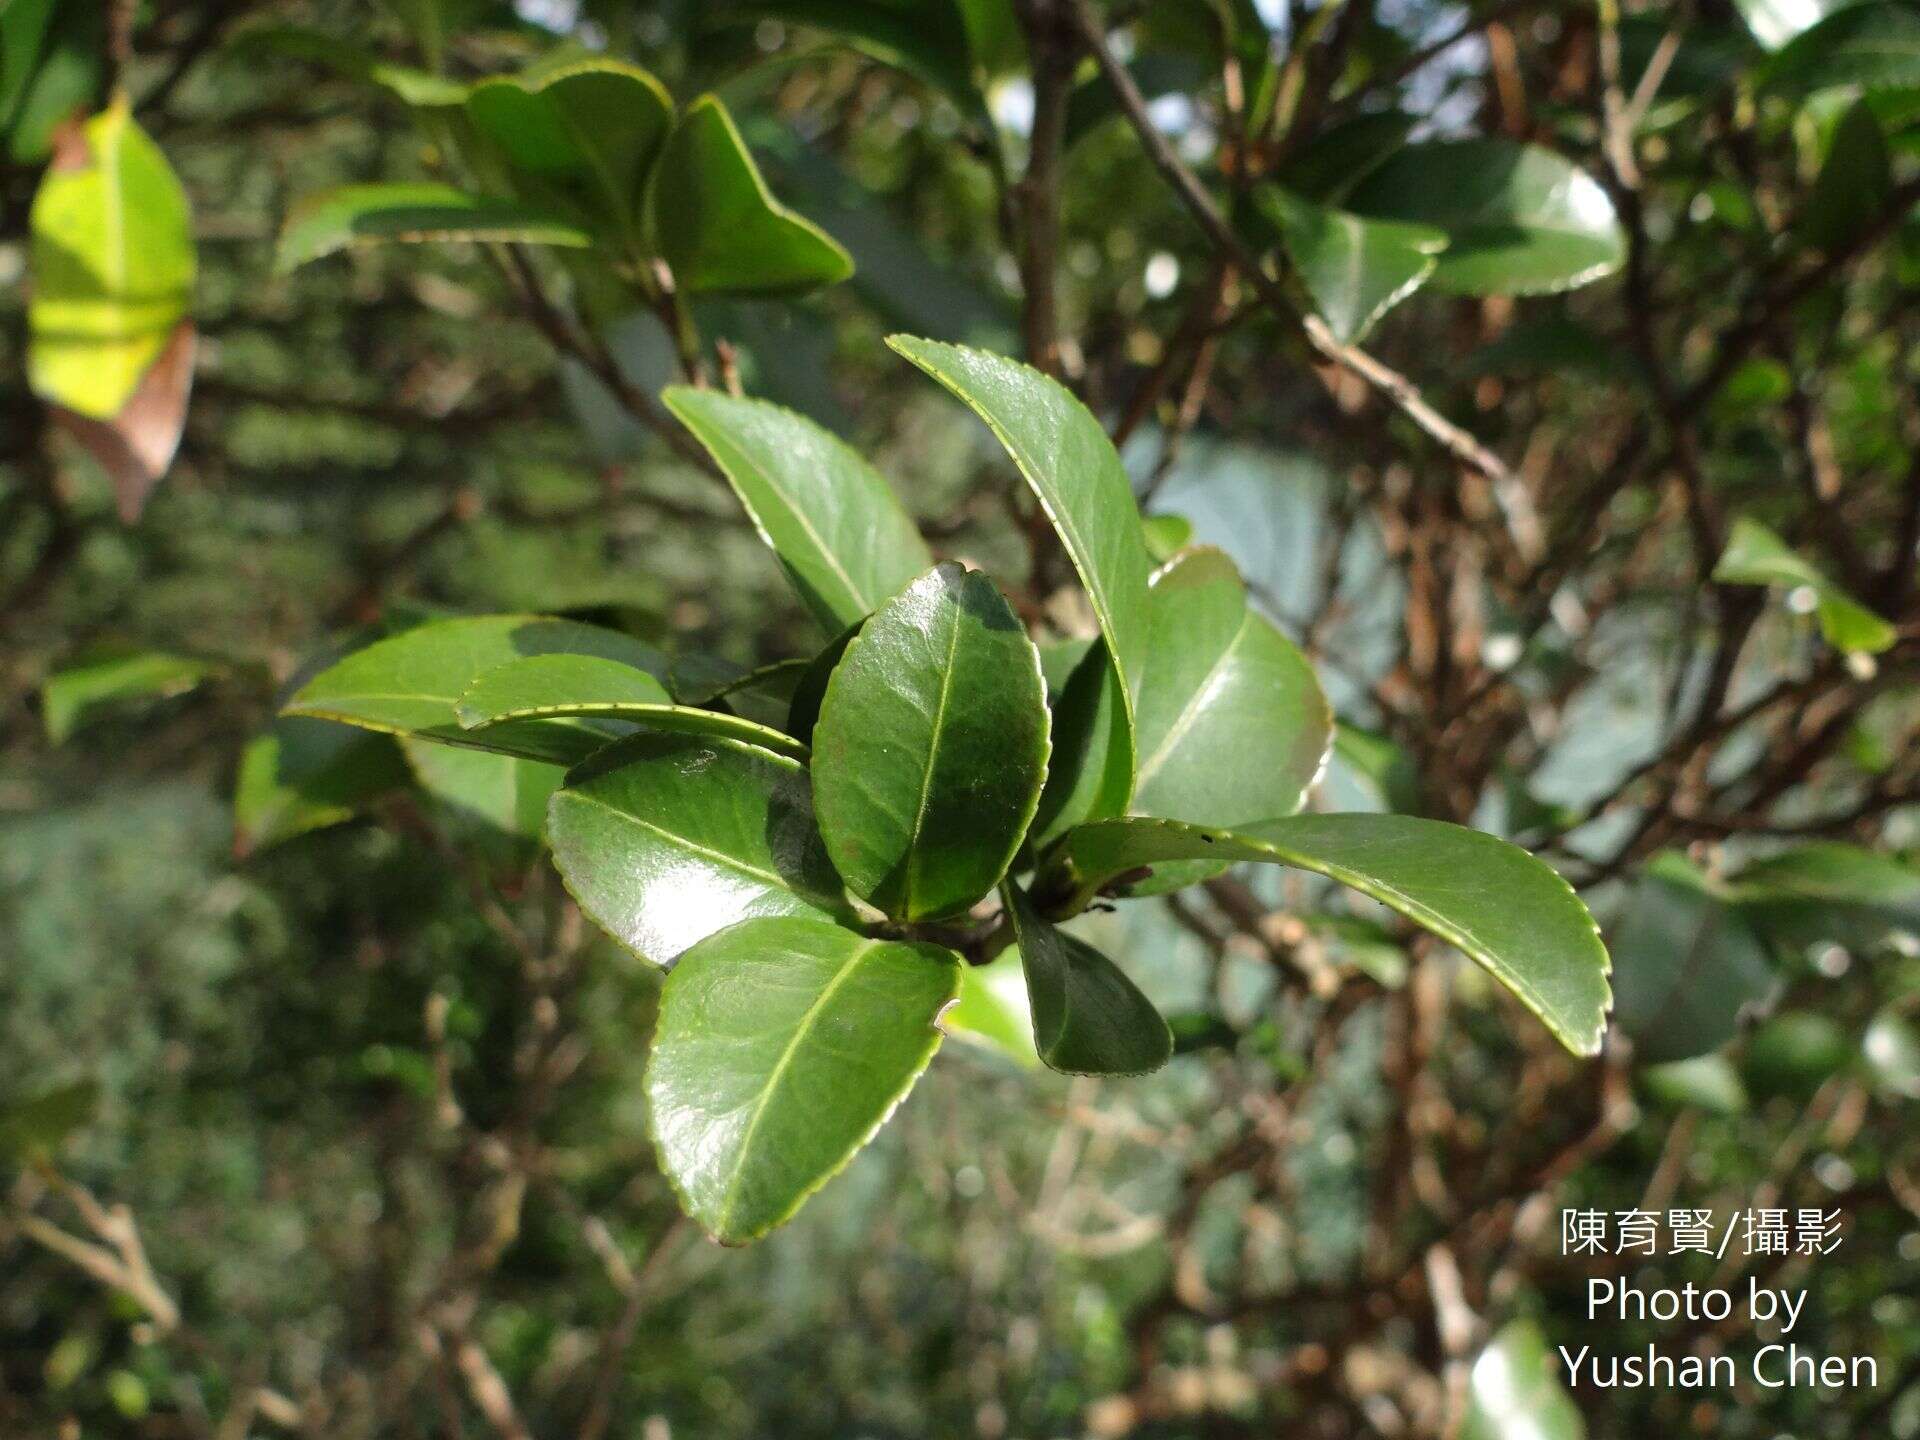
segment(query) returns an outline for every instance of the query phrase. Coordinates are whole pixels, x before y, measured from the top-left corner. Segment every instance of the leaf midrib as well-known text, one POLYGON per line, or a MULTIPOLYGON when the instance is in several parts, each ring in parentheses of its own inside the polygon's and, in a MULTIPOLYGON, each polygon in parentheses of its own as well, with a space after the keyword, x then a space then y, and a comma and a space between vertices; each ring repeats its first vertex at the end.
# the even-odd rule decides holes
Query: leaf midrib
POLYGON ((701 844, 685 836, 641 818, 580 790, 564 790, 559 793, 581 803, 598 807, 617 819, 646 830, 689 851, 742 874, 761 880, 783 891, 797 893, 784 878, 701 844))
POLYGON ((774 1095, 800 1046, 811 1031, 827 1003, 865 957, 884 942, 877 940, 867 940, 853 951, 801 1017, 792 1036, 770 1072, 736 1149, 733 1168, 723 1195, 715 1229, 717 1233, 726 1234, 730 1231, 741 1182, 747 1170, 747 1158, 758 1130, 774 1095))

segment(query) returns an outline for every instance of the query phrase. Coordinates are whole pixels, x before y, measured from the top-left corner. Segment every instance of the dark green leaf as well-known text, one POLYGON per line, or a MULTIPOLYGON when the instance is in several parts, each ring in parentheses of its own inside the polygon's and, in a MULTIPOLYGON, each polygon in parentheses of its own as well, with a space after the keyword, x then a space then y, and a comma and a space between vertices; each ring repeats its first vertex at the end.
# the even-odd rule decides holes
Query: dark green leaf
POLYGON ((1006 871, 1033 817, 1047 767, 1048 721, 1037 650, 990 578, 950 562, 934 568, 869 618, 833 672, 813 735, 816 800, 827 847, 849 888, 894 918, 914 920, 953 914, 989 893, 1006 871))
POLYGON ((1414 117, 1398 110, 1361 115, 1326 129, 1286 164, 1278 179, 1288 191, 1323 205, 1335 205, 1401 147, 1417 123, 1414 117))
MULTIPOLYGON (((624 734, 633 724, 656 730, 730 737, 803 760, 807 748, 783 732, 731 714, 673 704, 665 687, 649 673, 619 662, 588 655, 551 654, 515 660, 482 674, 464 693, 456 708, 461 726, 489 735, 498 727, 525 721, 575 719, 591 722, 618 722, 624 734)), ((612 738, 604 731, 582 730, 584 750, 554 751, 552 757, 567 764, 581 760, 612 738)))
POLYGON ((1066 1073, 1120 1075, 1148 1073, 1165 1064, 1172 1054, 1172 1036, 1164 1018, 1132 981, 1101 952, 1047 923, 1021 888, 1009 882, 1001 890, 1014 924, 1030 1000, 1034 1037, 1039 1055, 1049 1067, 1066 1073))
POLYGON ((927 944, 870 939, 818 919, 762 916, 735 924, 686 951, 666 981, 645 1085, 661 1164, 687 1212, 722 1244, 748 1244, 791 1217, 804 1201, 844 1167, 904 1098, 940 1044, 937 1018, 959 993, 960 967, 952 952, 927 944))
POLYGON ((1607 952, 1586 909, 1560 875, 1527 853, 1484 833, 1440 822, 1395 815, 1302 815, 1228 830, 1143 818, 1096 822, 1072 831, 1060 845, 1061 874, 1049 878, 1046 894, 1063 893, 1067 910, 1082 906, 1117 875, 1168 861, 1202 859, 1278 863, 1326 875, 1394 909, 1483 965, 1577 1055, 1599 1050, 1609 1001, 1607 952))
POLYGON ((1840 6, 1785 44, 1760 73, 1761 84, 1800 95, 1841 88, 1855 88, 1872 91, 1920 86, 1920 13, 1904 3, 1859 3, 1840 6))
POLYGON ((469 93, 469 85, 416 68, 393 63, 362 47, 316 29, 290 25, 268 25, 247 30, 226 47, 229 60, 253 62, 261 52, 270 52, 319 65, 350 79, 381 86, 407 105, 426 108, 461 105, 469 93))
POLYGON ((1848 107, 1835 127, 1823 166, 1803 211, 1802 233, 1810 244, 1829 251, 1843 249, 1876 225, 1887 202, 1893 183, 1890 158, 1884 136, 1870 105, 1864 99, 1848 107))
POLYGON ((1795 553, 1771 530, 1748 516, 1736 518, 1724 551, 1713 572, 1713 579, 1725 583, 1779 586, 1806 590, 1812 595, 1823 634, 1836 649, 1876 653, 1889 649, 1898 635, 1890 623, 1858 603, 1827 576, 1795 553))
POLYGON ((864 623, 864 619, 847 627, 808 664, 793 691, 785 723, 788 732, 810 746, 830 680, 846 650, 864 623))
POLYGON ((764 540, 775 552, 805 603, 831 634, 838 634, 865 617, 933 564, 931 553, 883 478, 852 449, 816 424, 782 407, 712 391, 675 387, 663 392, 662 402, 705 446, 727 476, 764 540))
POLYGON ((1900 858, 1845 843, 1821 841, 1802 845, 1759 860, 1741 870, 1728 887, 1730 895, 1757 930, 1780 952, 1804 951, 1814 945, 1836 943, 1857 951, 1871 950, 1894 932, 1920 934, 1920 870, 1900 858))
POLYGON ((1262 212, 1282 236, 1288 257, 1336 339, 1347 344, 1361 339, 1385 312, 1418 289, 1434 272, 1447 245, 1447 234, 1428 226, 1366 219, 1345 211, 1327 208, 1268 184, 1255 193, 1262 212))
POLYGON ((244 856, 308 832, 349 820, 372 800, 404 784, 409 773, 392 738, 336 723, 306 718, 281 718, 264 734, 250 742, 242 754, 233 805, 235 853, 244 856))
POLYGON ((695 101, 680 118, 654 168, 647 195, 647 231, 652 249, 670 265, 676 284, 683 293, 778 294, 844 281, 853 271, 847 253, 826 234, 773 199, 723 104, 711 94, 695 101))
MULTIPOLYGON (((690 673, 686 659, 675 661, 670 687, 679 703, 723 708, 763 725, 786 728, 787 716, 811 662, 794 657, 749 670, 734 665, 712 669, 702 678, 690 673)), ((786 732, 805 742, 806 737, 787 727, 786 732)))
POLYGON ((1633 887, 1612 940, 1616 1023, 1634 1041, 1636 1059, 1652 1065, 1704 1055, 1727 1042, 1736 1033, 1743 1013, 1761 1001, 1773 988, 1774 972, 1764 947, 1747 919, 1706 876, 1677 854, 1664 854, 1649 862, 1633 887))
POLYGON ((0 8, 0 130, 9 126, 41 56, 56 6, 55 0, 10 0, 0 8))
POLYGON ((41 685, 43 721, 49 740, 57 745, 69 738, 85 715, 96 706, 131 700, 157 699, 187 693, 217 672, 218 667, 199 659, 161 651, 107 644, 87 652, 48 676, 41 685))
POLYGON ((1147 584, 1149 563, 1138 510, 1121 461, 1098 421, 1057 381, 1020 363, 976 349, 895 335, 887 343, 957 395, 985 421, 1015 461, 1057 531, 1086 588, 1119 682, 1120 714, 1113 729, 1120 740, 1110 763, 1124 773, 1130 793, 1135 764, 1134 717, 1149 639, 1147 584))
POLYGON ((985 121, 987 107, 975 83, 975 70, 966 26, 955 0, 916 0, 912 3, 884 0, 751 0, 750 10, 825 31, 874 59, 901 70, 948 94, 969 117, 985 121))
POLYGON ((587 248, 593 237, 564 217, 515 201, 471 194, 444 185, 422 182, 352 184, 305 197, 288 217, 276 251, 276 267, 283 272, 351 246, 380 242, 491 241, 587 248))
POLYGON ((85 1079, 48 1088, 24 1099, 0 1106, 0 1155, 19 1160, 51 1155, 71 1133, 88 1123, 97 1110, 100 1093, 98 1081, 85 1079))
POLYGON ((1784 1096, 1801 1101, 1808 1100, 1826 1081, 1853 1063, 1857 1052, 1844 1030, 1832 1017, 1808 1010, 1777 1015, 1757 1028, 1747 1042, 1742 1073, 1753 1093, 1764 1098, 1784 1096))
POLYGON ((772 915, 804 915, 836 919, 850 914, 816 827, 806 771, 793 760, 735 740, 642 732, 602 751, 572 773, 549 807, 547 834, 556 865, 574 897, 589 916, 643 959, 664 966, 697 941, 744 918, 772 915))
POLYGON ((1103 640, 1079 648, 1080 656, 1052 704, 1051 727, 1052 748, 1046 780, 1031 832, 1034 845, 1044 847, 1069 829, 1090 820, 1116 817, 1127 813, 1132 793, 1133 738, 1116 671, 1103 640))
POLYGON ((1445 233, 1448 243, 1430 280, 1435 287, 1463 294, 1532 294, 1570 289, 1609 274, 1623 262, 1627 248, 1610 199, 1596 181, 1550 150, 1500 139, 1426 141, 1403 148, 1376 169, 1346 199, 1346 208, 1365 217, 1431 226, 1445 233))

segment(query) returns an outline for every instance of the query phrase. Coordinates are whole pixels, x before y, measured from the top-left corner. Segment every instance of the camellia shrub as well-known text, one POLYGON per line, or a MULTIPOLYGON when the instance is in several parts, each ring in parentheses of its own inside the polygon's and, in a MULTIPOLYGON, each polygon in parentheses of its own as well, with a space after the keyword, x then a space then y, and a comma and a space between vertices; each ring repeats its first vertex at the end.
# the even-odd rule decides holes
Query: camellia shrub
POLYGON ((1574 1053, 1598 1051, 1609 1004, 1608 960, 1588 911, 1553 870, 1504 840, 1439 821, 1383 814, 1296 814, 1332 747, 1332 712, 1304 657, 1248 600, 1231 561, 1211 547, 1180 548, 1156 567, 1120 459, 1096 419, 1057 382, 1019 363, 975 349, 901 336, 889 342, 988 423, 1036 495, 1085 588, 1099 636, 1041 649, 990 575, 934 558, 884 481, 858 454, 812 423, 777 406, 712 390, 669 388, 664 402, 712 454, 831 642, 818 654, 730 676, 695 655, 669 663, 626 635, 564 620, 506 614, 426 622, 345 657, 300 687, 286 713, 567 769, 545 804, 545 837, 564 881, 587 915, 644 960, 669 970, 645 1083, 660 1162, 689 1213, 723 1243, 748 1243, 786 1219, 872 1136, 929 1063, 972 970, 1017 944, 1040 1058, 1067 1073, 1126 1075, 1154 1071, 1173 1054, 1170 1028, 1117 961, 1057 927, 1098 900, 1164 893, 1245 861, 1290 866, 1327 876, 1393 909, 1484 965, 1574 1053))

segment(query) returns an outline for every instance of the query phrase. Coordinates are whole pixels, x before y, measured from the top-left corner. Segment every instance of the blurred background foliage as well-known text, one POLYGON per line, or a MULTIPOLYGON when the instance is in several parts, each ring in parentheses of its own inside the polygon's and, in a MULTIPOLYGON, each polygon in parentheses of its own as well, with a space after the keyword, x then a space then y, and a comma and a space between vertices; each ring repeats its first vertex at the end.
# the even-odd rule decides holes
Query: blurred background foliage
MULTIPOLYGON (((1273 243, 1237 202, 1260 175, 1341 174, 1338 124, 1402 107, 1416 136, 1483 134, 1547 145, 1602 181, 1628 240, 1622 272, 1565 296, 1413 295, 1365 343, 1512 467, 1503 481, 1461 464, 1232 278, 1044 2, 1002 12, 956 94, 941 5, 653 4, 614 0, 69 4, 25 84, 6 70, 0 454, 0 1133, 0 1429, 9 1435, 1006 1436, 1102 1435, 1847 1436, 1920 1434, 1919 843, 1920 221, 1920 11, 1899 3, 1167 3, 1102 11, 1177 155, 1227 198, 1251 245, 1273 243), (423 611, 565 611, 748 667, 824 644, 731 499, 527 317, 525 298, 474 246, 367 247, 280 274, 274 240, 297 197, 337 184, 433 176, 444 158, 389 93, 258 39, 271 23, 463 76, 509 70, 565 42, 642 62, 682 101, 719 92, 779 196, 852 253, 853 279, 802 298, 697 300, 746 390, 809 413, 871 454, 943 553, 993 568, 1066 633, 1081 625, 986 434, 879 344, 895 328, 1031 353, 1034 282, 1020 188, 1037 102, 1028 39, 1068 46, 1072 89, 1058 161, 1057 368, 1125 440, 1142 502, 1234 555, 1263 604, 1313 656, 1345 727, 1319 800, 1480 823, 1561 863, 1609 928, 1621 1017, 1604 1061, 1572 1062, 1469 968, 1298 878, 1250 877, 1108 917, 1186 1052, 1147 1081, 1077 1081, 951 1044, 894 1125, 789 1227, 748 1253, 694 1240, 653 1167, 637 1085, 657 978, 587 931, 516 825, 516 800, 394 790, 353 821, 288 838, 273 813, 233 813, 242 756, 303 664, 423 611), (200 354, 180 457, 136 524, 24 384, 26 213, 58 119, 119 85, 194 204, 200 354), (1811 1294, 1801 1345, 1879 1360, 1874 1392, 1575 1390, 1542 1379, 1541 1344, 1751 1356, 1750 1328, 1587 1322, 1588 1276, 1726 1283, 1738 1266, 1562 1257, 1559 1207, 1662 1207, 1842 1209, 1842 1246, 1763 1268, 1811 1294), (1894 638, 1873 654, 1816 623, 1828 587, 1885 620, 1894 638), (1736 516, 1766 524, 1807 573, 1722 560, 1736 516), (1304 97, 1287 129, 1247 118, 1292 83, 1304 97), (144 1284, 103 1284, 99 1259, 152 1265, 144 1284), (177 657, 128 681, 114 657, 177 657)), ((653 313, 595 317, 627 383, 657 393, 677 361, 653 313)))

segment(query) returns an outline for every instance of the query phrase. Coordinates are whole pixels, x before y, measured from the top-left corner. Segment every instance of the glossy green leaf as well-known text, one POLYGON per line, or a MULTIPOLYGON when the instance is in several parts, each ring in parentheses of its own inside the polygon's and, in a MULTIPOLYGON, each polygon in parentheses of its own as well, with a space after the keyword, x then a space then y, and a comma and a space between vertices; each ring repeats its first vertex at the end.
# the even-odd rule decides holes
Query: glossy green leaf
POLYGON ((1750 1103, 1738 1071, 1724 1055, 1707 1054, 1688 1059, 1648 1066, 1640 1070, 1637 1077, 1642 1088, 1650 1098, 1672 1107, 1697 1109, 1711 1114, 1732 1115, 1745 1113, 1750 1103))
POLYGON ((857 452, 816 424, 783 407, 713 391, 676 387, 664 391, 662 401, 711 453, 812 613, 835 635, 864 618, 931 566, 934 561, 919 533, 885 481, 857 452))
POLYGON ((1905 3, 1862 3, 1842 5, 1788 41, 1758 76, 1763 85, 1801 95, 1842 88, 1875 91, 1920 86, 1920 13, 1905 3))
POLYGON ((1878 653, 1890 647, 1898 636, 1892 624, 1857 602, 1828 577, 1789 548, 1775 533, 1751 517, 1736 518, 1724 550, 1712 574, 1716 582, 1787 587, 1794 591, 1803 589, 1811 595, 1823 634, 1831 645, 1840 650, 1878 653))
POLYGON ((632 64, 601 57, 586 57, 536 69, 517 77, 494 77, 475 84, 465 98, 466 111, 476 130, 498 148, 514 170, 587 198, 622 238, 637 239, 647 178, 673 124, 673 101, 654 75, 632 64))
POLYGON ((1119 744, 1111 762, 1125 773, 1129 791, 1135 766, 1134 717, 1149 641, 1147 586, 1149 562, 1138 509, 1122 464, 1100 423, 1059 382, 1017 362, 978 349, 895 335, 887 343, 957 395, 985 421, 1013 459, 1056 529, 1086 588, 1118 680, 1120 713, 1114 727, 1119 744))
POLYGON ((798 762, 737 740, 641 732, 602 751, 572 773, 549 807, 547 838, 566 886, 590 918, 645 960, 664 966, 697 941, 744 918, 774 915, 844 918, 850 913, 815 824, 808 776, 798 762))
POLYGON ((809 661, 798 656, 751 669, 731 665, 707 671, 703 677, 688 672, 686 659, 676 660, 669 685, 677 702, 724 709, 760 724, 784 729, 804 742, 806 737, 787 726, 787 719, 797 691, 808 671, 809 661))
POLYGON ((652 173, 646 200, 646 230, 652 249, 666 260, 683 293, 777 294, 837 283, 852 274, 852 261, 841 247, 817 227, 773 199, 727 111, 717 98, 708 94, 689 106, 670 136, 652 173))
POLYGON ((119 415, 158 361, 187 313, 197 265, 187 197, 162 152, 134 122, 124 101, 95 116, 61 142, 36 193, 29 218, 32 289, 28 307, 27 373, 38 396, 90 420, 107 421, 119 415))
POLYGON ((322 720, 289 717, 276 720, 267 732, 250 742, 242 753, 233 804, 235 853, 245 856, 305 833, 349 820, 373 800, 405 784, 408 772, 393 738, 322 720))
POLYGON ((1391 110, 1360 115, 1327 128, 1288 161, 1278 178, 1288 191, 1323 205, 1335 205, 1405 144, 1406 138, 1418 123, 1415 117, 1399 110, 1391 110))
POLYGON ((353 246, 387 242, 488 241, 585 248, 593 244, 593 236, 564 217, 521 202, 467 193, 438 183, 398 182, 347 185, 308 196, 289 214, 276 250, 276 267, 284 273, 316 259, 353 246))
MULTIPOLYGON (((481 674, 465 692, 455 709, 461 725, 484 736, 497 728, 532 720, 577 720, 589 723, 618 722, 624 728, 638 725, 655 730, 732 737, 802 760, 808 750, 785 733, 730 713, 673 704, 666 688, 650 674, 623 663, 589 655, 553 654, 516 660, 481 674)), ((572 764, 607 742, 607 732, 588 730, 585 753, 556 752, 554 757, 572 764)))
POLYGON ((1774 970, 1764 946, 1748 920, 1717 885, 1679 854, 1662 854, 1648 863, 1634 884, 1611 941, 1616 1024, 1634 1043, 1636 1060, 1658 1065, 1709 1053, 1734 1037, 1744 1013, 1761 1002, 1774 988, 1774 970))
POLYGON ((1444 233, 1448 241, 1429 282, 1437 288, 1464 294, 1533 294, 1577 288, 1614 271, 1624 260, 1627 246, 1610 200, 1598 182, 1550 150, 1501 139, 1437 140, 1409 145, 1378 166, 1346 199, 1346 208, 1364 217, 1429 226, 1444 233))
POLYGON ((1042 848, 1076 825, 1126 814, 1132 797, 1134 753, 1132 729, 1116 673, 1103 640, 1079 647, 1079 660, 1067 675, 1052 703, 1051 727, 1052 749, 1046 781, 1031 830, 1033 844, 1042 848))
POLYGON ((1832 13, 1856 0, 1734 0, 1734 4, 1756 39, 1769 50, 1777 50, 1832 13))
POLYGON ((420 735, 438 741, 564 764, 597 746, 578 721, 526 720, 478 734, 468 732, 460 723, 457 708, 460 699, 481 675, 518 658, 554 654, 593 656, 656 672, 665 668, 657 652, 621 633, 568 621, 528 615, 496 615, 427 622, 353 653, 309 680, 290 700, 283 713, 332 720, 386 733, 420 735))
POLYGON ((1328 876, 1390 907, 1483 965, 1576 1054, 1598 1053, 1609 1003, 1609 960, 1591 916, 1563 879, 1541 861, 1493 836, 1447 823, 1396 815, 1299 815, 1229 830, 1141 818, 1097 822, 1071 831, 1059 845, 1058 873, 1045 878, 1044 898, 1063 897, 1063 909, 1078 909, 1113 879, 1143 867, 1181 859, 1284 864, 1328 876))
POLYGON ((1335 338, 1346 344, 1360 340, 1385 312, 1413 293, 1433 274, 1447 245, 1446 233, 1428 226, 1369 219, 1317 204, 1268 184, 1255 193, 1261 211, 1282 237, 1289 259, 1335 338))
POLYGON ((934 568, 869 618, 833 672, 813 735, 816 800, 826 845, 849 888, 894 918, 916 920, 956 913, 989 893, 1005 873, 1035 813, 1048 762, 1048 721, 1037 649, 988 576, 950 562, 934 568))
POLYGON ((846 628, 809 662, 793 692, 785 723, 787 732, 810 746, 832 674, 863 624, 863 620, 846 628))
POLYGON ((506 834, 532 840, 541 837, 548 804, 566 773, 562 766, 509 754, 459 748, 403 735, 399 743, 408 766, 422 789, 459 813, 506 834))
POLYGON ((940 1044, 936 1019, 958 994, 961 968, 953 953, 935 945, 873 939, 816 919, 762 916, 733 925, 685 951, 665 984, 645 1085, 660 1162, 687 1212, 722 1244, 748 1244, 791 1217, 806 1199, 846 1166, 904 1098, 940 1044))
POLYGON ((1803 210, 1802 234, 1809 243, 1826 250, 1842 249, 1876 225, 1893 185, 1890 156, 1884 135, 1870 105, 1862 99, 1848 108, 1836 124, 1821 171, 1803 210))
POLYGON ((97 1110, 101 1091, 98 1082, 90 1078, 49 1087, 21 1099, 0 1106, 0 1156, 12 1159, 44 1157, 55 1151, 72 1133, 90 1122, 97 1110))
POLYGON ((1019 952, 1011 947, 987 965, 964 965, 958 1000, 940 1016, 940 1026, 952 1039, 996 1051, 1022 1068, 1033 1069, 1041 1063, 1035 1046, 1031 1009, 1019 952))
POLYGON ((1514 1320, 1496 1333, 1475 1361, 1469 1375, 1467 1409, 1458 1440, 1584 1440, 1587 1426, 1563 1383, 1559 1359, 1550 1352, 1546 1338, 1531 1320, 1514 1320))
POLYGON ((1041 1059, 1052 1069, 1079 1074, 1126 1075, 1148 1073, 1165 1064, 1172 1054, 1174 1040, 1165 1019, 1133 982, 1107 956, 1044 920, 1021 888, 1009 882, 1001 890, 1012 921, 1027 982, 1035 1042, 1041 1059))
POLYGON ((49 740, 57 745, 69 738, 87 712, 97 706, 132 700, 165 698, 189 692, 217 672, 217 667, 206 661, 168 652, 118 645, 104 645, 82 654, 47 677, 41 687, 43 722, 49 740))

